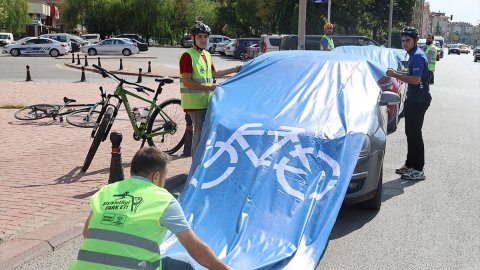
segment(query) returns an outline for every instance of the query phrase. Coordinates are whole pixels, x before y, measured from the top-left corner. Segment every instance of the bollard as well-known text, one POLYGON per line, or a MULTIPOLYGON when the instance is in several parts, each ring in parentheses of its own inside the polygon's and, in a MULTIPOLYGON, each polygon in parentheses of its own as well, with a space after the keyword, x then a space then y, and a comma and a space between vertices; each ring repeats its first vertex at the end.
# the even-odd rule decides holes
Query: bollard
POLYGON ((120 59, 120 66, 119 70, 123 70, 123 63, 121 57, 120 59))
POLYGON ((151 61, 148 61, 148 69, 147 73, 151 73, 151 61))
POLYGON ((87 55, 85 55, 85 65, 83 66, 90 66, 88 64, 87 55))
POLYGON ((143 69, 139 68, 139 73, 138 78, 136 83, 141 83, 142 81, 142 70, 143 69))
POLYGON ((27 69, 26 80, 27 81, 32 81, 30 73, 30 68, 27 64, 26 69, 27 69))
POLYGON ((81 79, 80 82, 86 82, 85 72, 85 68, 83 65, 81 69, 82 69, 81 79))
POLYGON ((76 63, 75 62, 74 52, 73 54, 72 52, 72 64, 76 63))
POLYGON ((120 181, 124 179, 124 171, 122 163, 121 150, 122 135, 119 131, 114 131, 110 133, 110 140, 112 144, 111 160, 109 177, 108 184, 111 184, 120 181))
POLYGON ((190 157, 191 155, 192 150, 191 145, 192 147, 193 129, 193 123, 191 117, 188 113, 185 114, 186 126, 186 130, 184 136, 184 145, 182 157, 190 157))
POLYGON ((78 53, 77 55, 77 65, 81 65, 80 61, 80 57, 78 53))
POLYGON ((100 57, 98 57, 98 66, 101 67, 100 57))

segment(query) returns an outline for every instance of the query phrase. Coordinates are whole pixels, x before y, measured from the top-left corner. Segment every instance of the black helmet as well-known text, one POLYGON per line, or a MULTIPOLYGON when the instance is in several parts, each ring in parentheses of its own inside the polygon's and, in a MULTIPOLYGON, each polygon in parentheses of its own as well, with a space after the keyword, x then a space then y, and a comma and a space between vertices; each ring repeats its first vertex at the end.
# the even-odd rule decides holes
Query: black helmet
POLYGON ((409 36, 415 39, 418 37, 418 33, 416 29, 413 27, 407 27, 403 28, 400 34, 402 36, 409 36))
POLYGON ((211 33, 211 29, 205 24, 201 22, 197 22, 192 26, 191 31, 191 35, 195 35, 201 33, 206 33, 208 35, 212 34, 211 33))

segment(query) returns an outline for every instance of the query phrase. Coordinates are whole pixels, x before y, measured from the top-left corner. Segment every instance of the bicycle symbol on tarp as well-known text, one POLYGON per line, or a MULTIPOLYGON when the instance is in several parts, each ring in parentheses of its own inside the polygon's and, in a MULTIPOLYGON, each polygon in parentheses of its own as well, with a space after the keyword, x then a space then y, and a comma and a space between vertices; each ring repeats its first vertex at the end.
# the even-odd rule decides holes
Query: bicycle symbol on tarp
MULTIPOLYGON (((217 149, 212 156, 197 168, 190 184, 197 188, 199 181, 195 178, 199 169, 207 169, 213 165, 224 154, 228 155, 228 165, 222 166, 227 168, 219 176, 207 182, 202 182, 200 189, 206 189, 213 188, 226 180, 234 171, 238 164, 239 158, 239 154, 235 146, 238 144, 250 161, 255 168, 260 166, 271 167, 275 170, 276 179, 284 191, 291 196, 303 201, 306 195, 302 192, 294 188, 289 182, 286 173, 306 176, 313 173, 309 159, 321 160, 331 168, 331 178, 321 191, 320 186, 307 197, 310 199, 319 200, 336 185, 340 170, 339 163, 320 150, 314 153, 314 147, 303 147, 299 138, 301 134, 307 131, 302 128, 286 126, 280 126, 280 130, 268 130, 262 129, 263 124, 259 123, 249 123, 243 125, 239 128, 225 141, 216 141, 213 146, 211 138, 207 142, 206 149, 217 149), (264 135, 273 136, 273 143, 261 155, 257 155, 251 147, 247 139, 250 136, 266 136, 264 135), (273 156, 279 154, 279 151, 288 145, 291 150, 288 154, 280 158, 273 156), (276 158, 279 162, 272 164, 276 158)), ((324 182, 326 177, 325 171, 321 171, 319 183, 324 182)))

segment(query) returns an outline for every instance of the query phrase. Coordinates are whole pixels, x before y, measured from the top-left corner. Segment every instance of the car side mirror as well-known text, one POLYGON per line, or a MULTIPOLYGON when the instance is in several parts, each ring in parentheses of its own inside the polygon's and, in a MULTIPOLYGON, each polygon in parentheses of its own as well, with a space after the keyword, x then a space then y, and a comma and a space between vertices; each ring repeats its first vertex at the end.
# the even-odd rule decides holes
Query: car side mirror
POLYGON ((380 101, 380 106, 393 105, 399 104, 401 100, 399 95, 393 92, 387 91, 382 91, 382 93, 380 101))

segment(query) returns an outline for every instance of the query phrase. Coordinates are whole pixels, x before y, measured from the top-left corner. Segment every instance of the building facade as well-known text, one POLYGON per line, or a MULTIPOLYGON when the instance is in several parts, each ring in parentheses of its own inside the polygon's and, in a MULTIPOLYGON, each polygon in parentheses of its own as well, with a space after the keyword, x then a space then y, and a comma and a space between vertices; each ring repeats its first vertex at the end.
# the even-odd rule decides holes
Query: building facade
POLYGON ((47 0, 49 1, 41 0, 29 0, 29 13, 32 18, 32 23, 27 25, 27 34, 30 36, 38 36, 42 34, 49 33, 53 29, 59 28, 58 24, 60 17, 58 6, 62 0, 47 0))

